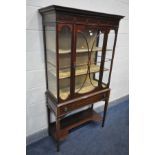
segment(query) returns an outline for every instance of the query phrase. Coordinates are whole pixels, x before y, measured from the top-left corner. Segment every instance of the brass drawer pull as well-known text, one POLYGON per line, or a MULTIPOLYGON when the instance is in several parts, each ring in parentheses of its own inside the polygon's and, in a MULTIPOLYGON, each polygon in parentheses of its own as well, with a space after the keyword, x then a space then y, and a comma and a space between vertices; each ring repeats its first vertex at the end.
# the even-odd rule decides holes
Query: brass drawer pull
POLYGON ((64 111, 67 112, 68 110, 67 106, 66 108, 65 106, 64 111))

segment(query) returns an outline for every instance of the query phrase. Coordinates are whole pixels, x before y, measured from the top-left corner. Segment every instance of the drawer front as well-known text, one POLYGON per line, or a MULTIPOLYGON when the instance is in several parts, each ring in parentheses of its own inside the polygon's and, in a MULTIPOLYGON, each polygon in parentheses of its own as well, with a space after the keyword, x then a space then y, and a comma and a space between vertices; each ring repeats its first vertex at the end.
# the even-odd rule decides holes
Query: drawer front
POLYGON ((59 107, 58 108, 58 116, 61 116, 66 114, 72 111, 85 106, 88 105, 95 103, 95 102, 103 100, 107 98, 109 93, 110 92, 107 92, 99 94, 86 98, 83 97, 82 99, 76 100, 67 104, 63 105, 59 107))

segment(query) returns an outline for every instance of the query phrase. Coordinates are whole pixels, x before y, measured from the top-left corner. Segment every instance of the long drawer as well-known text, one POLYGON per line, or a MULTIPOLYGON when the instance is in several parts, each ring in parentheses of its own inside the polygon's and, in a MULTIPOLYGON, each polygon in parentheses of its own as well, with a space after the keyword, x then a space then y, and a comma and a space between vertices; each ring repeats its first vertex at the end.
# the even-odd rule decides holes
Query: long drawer
POLYGON ((98 101, 105 100, 109 95, 110 89, 106 90, 108 91, 104 91, 96 92, 92 94, 85 96, 75 99, 69 101, 61 104, 59 105, 58 106, 57 111, 57 115, 58 117, 67 114, 72 111, 85 106, 88 105, 90 105, 98 101))

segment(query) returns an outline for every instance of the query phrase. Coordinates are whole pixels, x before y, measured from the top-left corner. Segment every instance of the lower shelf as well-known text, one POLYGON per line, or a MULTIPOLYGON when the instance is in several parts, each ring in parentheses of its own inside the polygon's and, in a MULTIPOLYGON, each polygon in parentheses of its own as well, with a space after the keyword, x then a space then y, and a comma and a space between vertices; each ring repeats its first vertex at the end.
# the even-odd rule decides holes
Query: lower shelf
POLYGON ((83 124, 90 121, 95 121, 100 122, 102 119, 101 115, 97 113, 93 110, 92 109, 88 109, 83 111, 82 111, 73 115, 69 116, 65 118, 60 121, 60 129, 61 130, 57 131, 57 135, 56 132, 56 123, 51 123, 50 126, 50 132, 53 132, 51 133, 57 141, 58 138, 59 140, 63 140, 68 134, 70 130, 83 124))
MULTIPOLYGON (((87 93, 95 89, 98 85, 98 81, 94 80, 91 80, 91 84, 90 81, 86 81, 82 88, 81 89, 82 84, 78 85, 75 85, 76 88, 75 89, 76 94, 78 91, 78 94, 82 94, 87 93)), ((64 100, 69 96, 70 92, 70 87, 66 87, 68 88, 64 88, 60 89, 60 98, 64 100)), ((102 87, 105 88, 106 86, 107 85, 103 85, 102 83, 102 87)), ((56 91, 54 95, 56 96, 56 91)))

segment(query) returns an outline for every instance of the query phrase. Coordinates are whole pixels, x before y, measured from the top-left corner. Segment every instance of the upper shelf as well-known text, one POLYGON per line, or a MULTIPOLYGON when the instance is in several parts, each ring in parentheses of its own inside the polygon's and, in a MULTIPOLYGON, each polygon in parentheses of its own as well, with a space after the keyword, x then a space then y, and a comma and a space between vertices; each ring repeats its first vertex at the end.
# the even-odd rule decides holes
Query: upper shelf
MULTIPOLYGON (((83 53, 88 52, 88 50, 87 48, 82 48, 80 49, 76 49, 76 53, 83 53)), ((71 52, 70 48, 69 50, 59 49, 59 54, 66 54, 71 53, 71 52)), ((95 51, 102 51, 102 48, 100 47, 95 47, 92 49, 93 53, 95 51)), ((105 51, 112 51, 112 49, 108 49, 105 51)), ((90 48, 89 51, 91 51, 91 50, 90 48)))
MULTIPOLYGON (((86 65, 87 66, 80 67, 76 67, 75 72, 75 76, 78 76, 87 74, 88 70, 88 66, 86 65)), ((63 79, 71 77, 70 76, 70 72, 71 74, 70 69, 62 69, 64 70, 60 70, 59 73, 59 79, 63 79)), ((91 64, 90 67, 90 73, 96 73, 100 71, 100 66, 99 65, 91 64)), ((56 73, 55 72, 51 72, 50 70, 50 73, 54 75, 55 77, 56 75, 56 73)), ((108 71, 108 69, 104 68, 104 71, 108 71)))
MULTIPOLYGON (((75 71, 75 75, 77 76, 87 74, 88 69, 87 66, 83 66, 85 67, 77 67, 75 71)), ((65 71, 67 70, 61 70, 59 73, 59 79, 62 79, 70 77, 70 70, 65 71)), ((100 66, 93 64, 90 66, 90 73, 94 73, 99 72, 100 68, 100 66)), ((108 70, 109 69, 104 69, 104 71, 108 70)))

